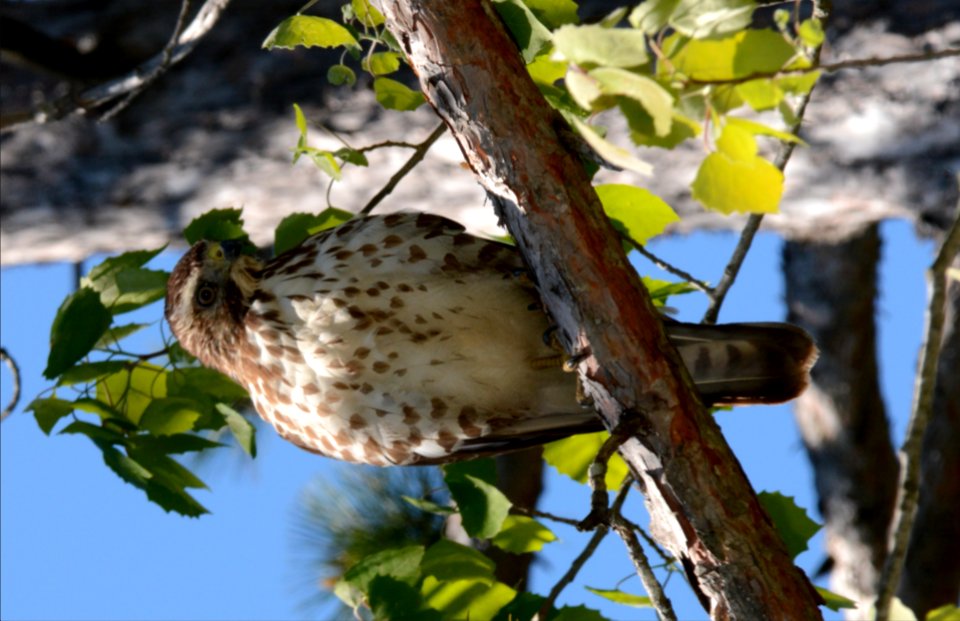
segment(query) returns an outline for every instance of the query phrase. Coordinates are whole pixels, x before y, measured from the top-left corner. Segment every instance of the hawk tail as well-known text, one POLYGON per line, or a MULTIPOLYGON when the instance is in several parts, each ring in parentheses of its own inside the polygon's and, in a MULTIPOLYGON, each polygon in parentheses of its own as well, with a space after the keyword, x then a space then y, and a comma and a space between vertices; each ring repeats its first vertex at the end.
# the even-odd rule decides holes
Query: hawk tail
POLYGON ((674 323, 666 324, 668 336, 679 352, 705 404, 779 403, 795 398, 805 389, 809 381, 809 372, 817 357, 818 351, 811 337, 803 330, 793 325, 781 323, 748 323, 717 325, 674 323))

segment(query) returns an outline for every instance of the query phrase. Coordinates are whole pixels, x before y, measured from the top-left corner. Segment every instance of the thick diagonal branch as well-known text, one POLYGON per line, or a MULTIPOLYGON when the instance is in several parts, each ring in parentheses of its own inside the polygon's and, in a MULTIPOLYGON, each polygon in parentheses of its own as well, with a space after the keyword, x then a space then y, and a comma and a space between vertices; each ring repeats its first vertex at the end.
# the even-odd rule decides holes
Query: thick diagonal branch
POLYGON ((585 386, 609 428, 615 427, 623 416, 638 416, 640 433, 620 450, 643 485, 655 535, 680 560, 714 619, 820 619, 815 592, 802 572, 795 567, 718 428, 692 391, 686 373, 665 337, 658 316, 626 257, 579 160, 564 147, 561 136, 567 130, 562 118, 548 106, 526 72, 516 50, 492 9, 479 0, 450 3, 440 0, 405 2, 395 0, 382 3, 387 23, 417 71, 424 94, 450 128, 479 180, 489 192, 536 278, 542 296, 570 351, 590 351, 579 367, 585 386))

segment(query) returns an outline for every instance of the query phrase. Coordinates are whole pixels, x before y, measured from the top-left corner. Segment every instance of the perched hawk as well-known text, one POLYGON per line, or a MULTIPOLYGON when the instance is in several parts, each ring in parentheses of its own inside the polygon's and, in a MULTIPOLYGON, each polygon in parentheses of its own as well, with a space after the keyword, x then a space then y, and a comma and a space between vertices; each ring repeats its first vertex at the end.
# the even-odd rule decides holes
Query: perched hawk
MULTIPOLYGON (((542 339, 550 326, 515 248, 471 236, 453 221, 427 214, 398 213, 358 218, 308 238, 300 246, 264 264, 241 253, 237 242, 197 242, 179 262, 169 281, 165 315, 182 346, 207 365, 230 376, 247 389, 258 412, 284 438, 305 449, 342 460, 379 465, 437 463, 515 449, 601 428, 596 414, 576 403, 576 375, 562 371, 557 352, 542 339)), ((784 324, 742 324, 715 327, 671 323, 667 326, 706 403, 778 402, 792 398, 804 388, 816 349, 803 330, 784 324)))

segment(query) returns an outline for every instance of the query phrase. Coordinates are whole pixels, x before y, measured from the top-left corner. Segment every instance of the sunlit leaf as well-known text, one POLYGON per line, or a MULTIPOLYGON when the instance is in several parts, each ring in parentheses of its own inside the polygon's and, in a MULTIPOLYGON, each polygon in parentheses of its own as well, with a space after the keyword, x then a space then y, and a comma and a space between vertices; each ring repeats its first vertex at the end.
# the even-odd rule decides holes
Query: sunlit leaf
POLYGON ((384 17, 377 8, 370 3, 369 0, 351 0, 351 5, 355 16, 364 26, 371 27, 377 27, 384 24, 384 17))
POLYGON ((451 507, 439 504, 429 500, 421 498, 414 498, 407 496, 402 496, 403 500, 415 507, 423 511, 440 515, 450 515, 456 513, 455 509, 451 507))
POLYGON ((490 540, 494 545, 506 551, 516 554, 535 552, 541 550, 545 544, 556 540, 556 535, 541 523, 530 517, 515 515, 508 515, 500 531, 490 540))
POLYGON ((585 587, 588 591, 611 601, 628 606, 639 607, 652 607, 652 600, 646 596, 642 596, 628 593, 618 590, 606 590, 589 587, 585 587))
POLYGON ((776 107, 783 101, 784 93, 774 80, 766 79, 758 79, 749 81, 735 86, 737 94, 753 109, 757 111, 763 111, 772 109, 776 107))
POLYGON ((789 142, 797 144, 805 144, 797 135, 787 132, 775 129, 763 124, 747 119, 728 117, 724 127, 724 132, 729 127, 735 127, 749 132, 755 135, 765 135, 773 137, 785 142, 789 142))
POLYGON ((385 108, 403 111, 415 110, 426 101, 424 96, 421 92, 412 90, 400 82, 384 77, 379 77, 374 80, 373 87, 377 101, 385 108))
POLYGON ((526 66, 531 78, 538 83, 548 85, 552 85, 560 79, 566 74, 568 66, 567 62, 555 60, 551 59, 547 53, 539 56, 531 63, 526 66))
POLYGON ((43 374, 46 379, 54 379, 88 354, 110 325, 112 321, 112 316, 102 303, 99 294, 89 287, 82 287, 65 299, 58 310, 51 328, 51 348, 43 374))
POLYGON ((634 27, 648 34, 653 34, 659 31, 665 27, 678 4, 680 0, 646 0, 633 9, 628 18, 630 24, 634 27))
MULTIPOLYGON (((603 443, 610 434, 604 432, 598 432, 590 434, 582 434, 547 444, 544 448, 544 460, 561 473, 581 483, 586 483, 588 478, 588 470, 603 443)), ((626 465, 620 457, 615 454, 608 463, 608 468, 605 479, 608 490, 616 490, 622 483, 628 472, 626 465)))
POLYGON ((334 48, 341 46, 357 50, 361 47, 352 34, 343 26, 333 20, 317 16, 303 15, 294 15, 282 21, 267 37, 262 46, 267 49, 279 48, 293 49, 299 46, 310 47, 334 48))
POLYGON ((856 602, 824 588, 815 586, 816 591, 820 594, 824 601, 823 605, 832 610, 838 611, 844 608, 853 609, 857 608, 856 602))
POLYGON ((117 372, 123 369, 128 363, 121 360, 110 360, 79 364, 72 367, 63 373, 59 378, 57 384, 59 386, 73 385, 80 383, 87 383, 117 372))
MULTIPOLYGON (((670 66, 678 72, 691 78, 706 81, 715 81, 730 80, 755 74, 777 72, 794 54, 794 50, 783 38, 780 34, 770 30, 748 30, 717 40, 699 40, 689 41, 670 57, 670 66)), ((671 35, 665 43, 665 47, 670 47, 678 41, 678 35, 671 35)))
POLYGON ((97 399, 120 412, 125 418, 138 425, 141 417, 152 400, 167 396, 166 383, 167 374, 162 368, 145 362, 141 362, 130 368, 126 368, 107 377, 97 384, 96 394, 97 399))
POLYGON ((494 0, 493 5, 515 41, 525 63, 531 63, 551 41, 551 32, 537 18, 522 0, 494 0))
POLYGON ((669 19, 669 24, 675 28, 678 32, 695 39, 715 37, 743 30, 750 24, 755 4, 753 0, 679 0, 669 19))
POLYGON ((598 155, 608 162, 616 166, 636 172, 648 175, 652 173, 652 166, 634 156, 626 150, 611 143, 602 137, 590 126, 576 118, 571 118, 571 120, 583 138, 598 155))
POLYGON ((241 448, 251 457, 256 457, 256 430, 252 423, 245 417, 235 410, 224 403, 218 403, 215 408, 224 416, 231 433, 241 448))
POLYGON ((756 156, 749 161, 737 160, 722 152, 715 152, 707 156, 703 161, 691 186, 693 197, 709 208, 727 214, 735 212, 768 213, 777 213, 783 189, 783 174, 774 166, 762 158, 756 156))
POLYGON ((426 605, 441 612, 444 620, 483 621, 491 621, 497 613, 502 608, 516 596, 516 591, 500 582, 488 584, 480 580, 439 580, 433 576, 424 577, 421 594, 426 605))
POLYGON ((590 71, 590 75, 598 82, 599 89, 603 94, 624 96, 634 100, 641 104, 648 112, 653 120, 655 135, 664 136, 668 134, 672 125, 673 109, 673 96, 655 81, 645 76, 618 68, 601 67, 590 71))
POLYGON ((814 48, 822 44, 825 38, 825 34, 821 23, 819 19, 812 18, 802 21, 798 29, 798 34, 803 43, 809 47, 814 48))
POLYGON ((565 85, 570 95, 579 106, 586 110, 594 110, 603 107, 594 105, 602 95, 598 81, 590 75, 583 72, 579 67, 571 66, 567 72, 565 78, 565 85))
POLYGON ((679 221, 679 217, 667 203, 647 190, 635 186, 619 184, 606 184, 594 187, 604 210, 616 228, 632 239, 642 244, 646 243, 649 239, 663 232, 670 223, 679 221))
POLYGON ((362 64, 363 68, 374 76, 378 76, 387 75, 398 70, 400 66, 401 55, 395 52, 388 51, 372 53, 369 57, 365 57, 362 64))
POLYGON ((575 24, 579 22, 579 18, 577 12, 577 4, 572 0, 524 0, 524 3, 544 25, 551 29, 555 29, 560 26, 568 24, 575 24))
POLYGON ((642 32, 629 29, 605 28, 598 25, 567 26, 560 27, 555 33, 553 38, 555 49, 562 57, 571 62, 589 68, 596 66, 619 67, 626 68, 637 67, 647 62, 646 37, 642 32))

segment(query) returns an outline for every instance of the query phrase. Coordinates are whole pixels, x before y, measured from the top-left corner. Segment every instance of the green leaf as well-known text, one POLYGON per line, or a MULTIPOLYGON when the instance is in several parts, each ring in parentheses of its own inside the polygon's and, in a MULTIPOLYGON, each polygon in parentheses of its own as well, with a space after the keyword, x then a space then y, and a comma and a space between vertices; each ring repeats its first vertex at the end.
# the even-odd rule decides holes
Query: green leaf
POLYGON ((604 210, 616 228, 632 239, 642 244, 663 232, 668 224, 679 221, 679 217, 667 203, 647 190, 635 186, 618 184, 606 184, 594 187, 604 210))
POLYGON ((355 16, 363 26, 374 28, 383 25, 385 21, 384 17, 376 7, 371 4, 368 0, 351 0, 351 5, 355 16))
MULTIPOLYGON (((590 434, 582 434, 547 444, 544 448, 544 460, 561 473, 581 483, 586 483, 588 478, 588 470, 603 443, 609 435, 607 432, 598 432, 590 434)), ((608 468, 605 480, 608 490, 616 490, 622 483, 628 471, 626 465, 619 456, 615 454, 608 463, 608 468)))
POLYGON ((772 109, 778 106, 784 100, 784 92, 774 80, 763 79, 749 81, 735 86, 736 93, 753 109, 757 111, 763 111, 772 109))
POLYGON ((180 367, 167 372, 167 396, 174 397, 192 398, 199 394, 209 396, 215 400, 231 403, 247 400, 249 396, 244 389, 227 376, 215 370, 203 367, 180 367))
POLYGON ((687 139, 697 136, 701 131, 699 123, 679 112, 673 110, 671 127, 669 133, 664 136, 657 136, 653 118, 645 108, 636 101, 631 99, 620 97, 618 101, 618 105, 629 125, 631 138, 636 145, 654 146, 671 149, 687 139))
POLYGON ((577 12, 577 4, 572 0, 524 0, 524 4, 530 9, 540 22, 550 29, 555 29, 562 25, 579 23, 579 18, 577 12))
POLYGON ((724 127, 724 131, 729 127, 733 127, 747 131, 754 135, 765 135, 773 137, 785 142, 789 142, 802 145, 805 144, 800 137, 788 132, 778 130, 752 120, 737 118, 727 117, 724 127))
POLYGON ((235 239, 248 238, 243 228, 242 210, 233 208, 211 210, 194 219, 183 231, 184 238, 191 245, 201 240, 220 241, 235 239))
POLYGON ((603 94, 623 96, 634 100, 641 104, 653 120, 655 134, 660 137, 667 135, 670 131, 673 120, 673 96, 655 81, 645 76, 621 69, 602 67, 590 71, 590 76, 597 80, 600 90, 603 94))
POLYGON ((335 85, 342 85, 353 86, 356 82, 356 74, 350 67, 340 64, 329 66, 327 73, 327 79, 330 84, 335 85))
POLYGON ((166 271, 137 268, 124 270, 118 273, 116 279, 116 298, 112 299, 107 297, 107 292, 101 292, 101 300, 111 313, 115 315, 135 310, 165 297, 166 293, 166 286, 169 275, 166 271))
POLYGON ((824 588, 815 586, 816 591, 820 594, 824 601, 823 605, 832 610, 837 611, 844 608, 854 609, 857 608, 856 602, 852 600, 835 593, 824 588))
POLYGON ((298 246, 308 237, 320 231, 335 227, 353 218, 353 213, 331 207, 318 214, 302 213, 295 213, 287 216, 280 222, 275 231, 274 250, 277 256, 298 246))
POLYGON ((665 305, 669 296, 690 293, 699 290, 692 285, 686 282, 672 282, 654 279, 644 276, 641 280, 646 287, 655 306, 661 307, 665 305))
POLYGON ((146 489, 149 482, 154 476, 150 471, 135 460, 126 455, 111 445, 104 444, 100 446, 105 464, 119 476, 123 480, 141 489, 146 489))
POLYGON ((116 345, 123 339, 149 326, 151 324, 135 323, 131 323, 110 328, 98 341, 93 348, 100 349, 112 347, 116 345))
POLYGON ((267 37, 261 47, 268 49, 278 48, 293 49, 300 46, 309 47, 333 48, 342 46, 354 50, 360 50, 360 45, 348 29, 334 21, 323 17, 303 15, 294 15, 282 21, 267 37))
POLYGON ((926 621, 960 621, 960 608, 953 604, 947 604, 927 612, 926 621))
POLYGON ((409 504, 425 512, 432 513, 445 516, 455 514, 456 510, 451 507, 438 504, 429 500, 409 497, 405 495, 401 497, 409 504))
POLYGON ((369 607, 373 614, 373 619, 388 621, 442 621, 443 618, 438 611, 423 608, 423 603, 419 590, 407 583, 388 576, 377 576, 371 581, 368 591, 368 597, 369 607))
POLYGON ((136 449, 146 450, 154 453, 171 454, 180 454, 190 452, 194 452, 223 447, 221 443, 215 442, 194 434, 182 433, 160 436, 139 435, 128 438, 128 444, 136 449))
POLYGON ((132 251, 108 258, 92 268, 81 281, 81 286, 89 286, 98 291, 102 291, 109 283, 113 283, 119 273, 125 270, 142 267, 161 252, 166 246, 151 250, 132 251))
POLYGON ((427 606, 441 612, 444 620, 491 621, 500 609, 510 602, 516 595, 516 591, 500 582, 489 584, 479 580, 439 580, 432 576, 425 576, 420 592, 427 606))
POLYGON ((78 398, 73 403, 75 409, 94 414, 105 420, 122 420, 122 416, 118 410, 103 402, 97 399, 87 398, 78 398))
POLYGON ((734 160, 748 162, 754 159, 757 155, 758 148, 756 141, 751 133, 745 129, 734 124, 727 124, 716 143, 717 149, 734 160))
POLYGON ((381 76, 390 74, 396 72, 400 66, 401 55, 396 52, 387 51, 372 53, 369 57, 365 57, 362 63, 363 68, 374 76, 381 76))
MULTIPOLYGON (((696 40, 687 42, 675 53, 670 56, 671 65, 678 72, 691 78, 706 81, 718 81, 729 80, 761 73, 772 73, 781 69, 794 56, 795 50, 779 33, 769 30, 748 30, 719 40, 696 40)), ((663 45, 668 48, 679 43, 678 35, 670 35, 663 45)))
POLYGON ((590 609, 585 606, 565 606, 560 609, 557 615, 549 621, 608 621, 598 611, 590 609))
POLYGON ((621 604, 634 607, 652 607, 652 602, 650 598, 645 596, 641 596, 624 592, 619 590, 606 590, 589 587, 585 587, 588 591, 611 601, 621 604))
POLYGON ((251 457, 256 457, 256 429, 250 421, 235 410, 224 403, 216 403, 216 410, 224 416, 231 433, 241 448, 251 457))
POLYGON ((341 167, 331 152, 308 146, 298 145, 294 150, 294 154, 293 163, 296 163, 301 155, 305 155, 311 159, 315 165, 332 178, 339 181, 342 178, 341 167))
POLYGON ((602 158, 613 165, 647 175, 652 174, 652 166, 634 156, 626 150, 611 143, 600 136, 594 128, 574 117, 568 118, 587 143, 602 158))
POLYGON ((166 455, 136 446, 128 446, 128 455, 152 474, 145 488, 148 499, 157 504, 166 511, 172 511, 190 517, 197 517, 208 512, 185 488, 205 489, 206 485, 191 472, 166 455))
POLYGON ((440 580, 456 580, 467 579, 478 580, 487 584, 492 584, 495 580, 493 573, 495 569, 495 563, 489 558, 477 550, 442 538, 427 549, 420 564, 421 572, 425 575, 433 576, 440 580))
POLYGON ((103 444, 111 445, 113 444, 122 445, 125 439, 123 435, 111 429, 81 421, 74 421, 65 427, 60 433, 63 434, 76 434, 85 435, 100 446, 103 444))
POLYGON ((135 424, 139 424, 142 415, 152 400, 167 396, 166 382, 167 374, 161 367, 144 362, 140 362, 131 368, 126 368, 107 377, 97 384, 96 395, 98 400, 115 409, 125 418, 135 424))
POLYGON ((121 371, 128 363, 120 360, 110 360, 79 364, 72 367, 60 375, 57 384, 59 386, 71 385, 90 382, 105 376, 121 371))
POLYGON ((489 458, 457 462, 443 465, 443 470, 445 482, 458 481, 465 481, 467 476, 471 476, 486 482, 487 484, 495 485, 497 478, 497 472, 495 460, 489 458))
POLYGON ((306 138, 308 131, 308 125, 304 114, 300 106, 294 102, 293 107, 295 115, 295 123, 300 133, 302 138, 306 138))
POLYGON ((770 516, 778 532, 785 543, 788 551, 793 559, 808 548, 808 540, 819 531, 821 526, 809 518, 805 510, 796 505, 793 497, 788 497, 778 492, 761 492, 758 496, 761 504, 770 516))
POLYGON ((691 186, 693 197, 709 208, 727 214, 738 212, 765 213, 777 213, 783 189, 783 173, 761 157, 755 157, 749 160, 738 160, 723 152, 716 152, 707 156, 702 162, 695 179, 691 186))
POLYGON ((534 552, 541 550, 544 545, 557 539, 556 535, 537 520, 525 516, 513 515, 508 515, 500 531, 490 540, 494 545, 508 552, 519 554, 534 552))
POLYGON ((412 90, 400 82, 384 77, 379 77, 374 80, 373 86, 376 99, 384 108, 405 111, 413 111, 426 101, 424 96, 421 92, 412 90))
POLYGON ((550 44, 551 36, 550 30, 544 26, 525 3, 520 0, 494 0, 494 7, 510 32, 520 51, 525 63, 530 63, 550 44))
POLYGON ((367 593, 371 581, 378 576, 389 576, 409 584, 415 582, 420 574, 420 565, 425 553, 424 546, 416 545, 389 549, 366 556, 346 572, 343 576, 342 581, 348 583, 363 593, 367 593))
POLYGON ((74 408, 73 404, 68 401, 56 398, 41 398, 33 400, 26 408, 26 411, 32 411, 37 422, 44 434, 49 435, 52 430, 58 421, 72 412, 74 408))
POLYGON ((572 99, 583 109, 596 111, 609 107, 609 97, 606 102, 600 101, 602 94, 597 80, 576 66, 570 66, 565 77, 565 85, 572 99))
POLYGON ((815 48, 821 45, 826 37, 821 23, 819 19, 812 18, 802 21, 798 29, 798 34, 800 38, 807 47, 815 48))
POLYGON ((745 29, 750 24, 755 4, 752 0, 680 0, 672 13, 669 22, 678 32, 695 39, 701 39, 720 36, 745 29))
POLYGON ((586 68, 601 66, 626 68, 637 67, 646 63, 648 59, 646 48, 646 37, 642 32, 629 29, 606 28, 596 25, 573 26, 567 25, 560 28, 552 35, 555 48, 566 60, 586 68))
POLYGON ((628 18, 629 24, 649 35, 655 34, 667 25, 671 16, 678 5, 679 0, 646 0, 632 10, 628 18))
POLYGON ((155 399, 148 405, 140 419, 139 426, 152 434, 160 436, 183 433, 192 430, 196 421, 201 417, 201 413, 196 410, 196 402, 188 399, 165 397, 167 398, 155 399))
POLYGON ((552 85, 557 81, 565 76, 569 65, 567 62, 552 60, 547 53, 539 56, 531 63, 527 64, 526 68, 531 77, 536 83, 546 85, 552 85))
POLYGON ((461 514, 464 528, 470 536, 480 538, 489 538, 495 535, 500 530, 512 504, 496 487, 478 478, 468 475, 461 480, 447 481, 448 486, 461 514))
POLYGON ((99 294, 89 287, 83 287, 66 298, 59 308, 51 328, 51 348, 43 375, 48 379, 54 379, 88 354, 112 322, 112 316, 102 303, 99 294))

